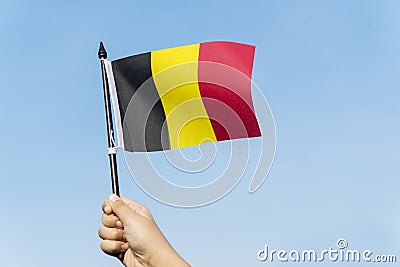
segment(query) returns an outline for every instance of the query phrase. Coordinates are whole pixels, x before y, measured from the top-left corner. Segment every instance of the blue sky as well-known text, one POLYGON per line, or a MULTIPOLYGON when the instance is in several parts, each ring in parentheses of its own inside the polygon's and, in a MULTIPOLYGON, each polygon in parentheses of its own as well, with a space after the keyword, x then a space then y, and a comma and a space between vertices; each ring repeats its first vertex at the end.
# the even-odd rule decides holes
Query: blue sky
POLYGON ((252 177, 247 177, 226 197, 212 205, 196 209, 182 209, 166 206, 154 200, 141 191, 130 177, 121 154, 119 160, 122 193, 149 206, 163 231, 179 252, 195 266, 267 266, 257 260, 256 253, 266 245, 276 249, 326 249, 342 237, 347 239, 351 249, 370 249, 381 254, 396 254, 400 261, 399 159, 400 143, 400 34, 399 1, 378 1, 166 1, 159 3, 148 1, 35 1, 3 0, 0 6, 0 78, 2 82, 0 102, 1 139, 2 143, 0 188, 3 210, 0 214, 0 266, 10 267, 23 266, 119 266, 117 261, 101 254, 97 234, 101 214, 100 205, 110 192, 109 172, 106 151, 106 138, 100 67, 97 57, 98 42, 103 39, 111 59, 152 50, 212 40, 231 40, 257 45, 253 78, 268 100, 275 118, 277 134, 276 158, 269 177, 259 191, 249 196, 246 190, 252 177))

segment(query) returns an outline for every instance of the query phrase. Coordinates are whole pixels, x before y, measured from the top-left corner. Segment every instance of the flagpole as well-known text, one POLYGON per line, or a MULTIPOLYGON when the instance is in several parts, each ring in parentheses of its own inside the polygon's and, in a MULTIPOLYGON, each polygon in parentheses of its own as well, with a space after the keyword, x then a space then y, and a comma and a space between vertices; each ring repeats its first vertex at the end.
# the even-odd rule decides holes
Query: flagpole
POLYGON ((117 168, 116 153, 115 147, 113 126, 111 110, 111 106, 109 88, 105 66, 104 60, 107 58, 107 53, 102 42, 100 42, 100 48, 99 46, 98 56, 100 60, 101 64, 102 76, 103 86, 104 98, 106 117, 107 128, 108 144, 109 149, 108 151, 110 167, 112 184, 112 192, 119 196, 119 188, 117 168))

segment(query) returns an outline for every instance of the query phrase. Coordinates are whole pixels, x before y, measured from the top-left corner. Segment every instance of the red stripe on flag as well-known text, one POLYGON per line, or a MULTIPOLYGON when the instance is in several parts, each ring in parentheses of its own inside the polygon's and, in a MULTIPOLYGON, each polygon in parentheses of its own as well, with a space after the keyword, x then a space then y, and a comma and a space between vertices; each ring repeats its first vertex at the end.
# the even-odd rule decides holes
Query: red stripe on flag
POLYGON ((261 134, 254 110, 251 94, 251 83, 252 71, 255 48, 254 46, 230 42, 209 42, 200 44, 198 75, 200 93, 218 141, 242 138, 262 136, 261 134))

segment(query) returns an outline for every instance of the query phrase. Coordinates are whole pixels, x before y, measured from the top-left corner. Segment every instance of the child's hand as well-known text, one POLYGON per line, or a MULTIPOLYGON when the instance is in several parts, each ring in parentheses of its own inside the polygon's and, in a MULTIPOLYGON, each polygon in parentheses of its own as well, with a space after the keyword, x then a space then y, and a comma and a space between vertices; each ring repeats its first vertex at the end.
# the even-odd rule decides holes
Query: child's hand
POLYGON ((99 235, 103 240, 100 245, 101 249, 107 254, 118 257, 126 267, 170 267, 189 266, 174 250, 159 229, 154 220, 149 210, 144 206, 130 199, 123 197, 120 198, 115 195, 110 195, 109 199, 104 202, 102 206, 104 213, 102 219, 103 225, 99 229, 99 235))

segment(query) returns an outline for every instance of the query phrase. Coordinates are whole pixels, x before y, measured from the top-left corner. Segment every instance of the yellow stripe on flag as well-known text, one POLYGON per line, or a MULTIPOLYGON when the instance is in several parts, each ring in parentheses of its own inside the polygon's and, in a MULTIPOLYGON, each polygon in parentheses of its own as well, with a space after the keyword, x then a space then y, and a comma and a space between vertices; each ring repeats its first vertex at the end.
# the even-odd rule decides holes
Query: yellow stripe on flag
POLYGON ((216 142, 217 140, 202 100, 199 89, 198 82, 198 68, 199 44, 179 47, 151 52, 151 65, 154 82, 162 102, 166 116, 170 140, 171 149, 175 149, 211 142, 216 142))

